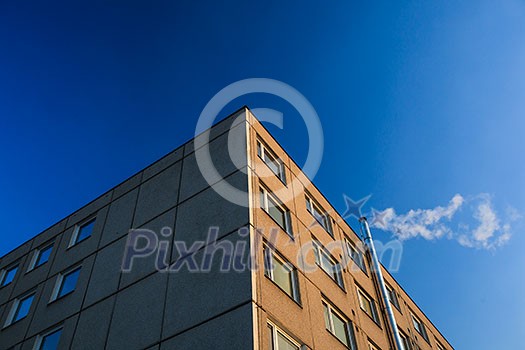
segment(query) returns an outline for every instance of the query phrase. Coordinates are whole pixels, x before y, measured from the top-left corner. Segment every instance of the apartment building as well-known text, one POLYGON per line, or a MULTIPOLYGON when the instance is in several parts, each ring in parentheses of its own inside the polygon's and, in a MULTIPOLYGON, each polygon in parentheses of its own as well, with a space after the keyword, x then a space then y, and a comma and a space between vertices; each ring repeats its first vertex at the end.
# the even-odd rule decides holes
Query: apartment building
MULTIPOLYGON (((304 349, 329 350, 340 349, 383 350, 395 348, 367 252, 363 248, 359 237, 249 110, 244 107, 211 128, 205 135, 210 140, 191 140, 4 256, 0 260, 0 349, 32 350, 49 349, 275 349, 281 350, 304 349), (134 253, 146 251, 145 235, 133 241, 131 232, 147 232, 157 249, 135 256, 128 270, 122 270, 133 243, 134 253), (202 156, 209 153, 216 177, 203 175, 202 156), (224 198, 236 192, 235 201, 224 198)), ((384 269, 390 299, 406 350, 454 349, 389 273, 384 269)))

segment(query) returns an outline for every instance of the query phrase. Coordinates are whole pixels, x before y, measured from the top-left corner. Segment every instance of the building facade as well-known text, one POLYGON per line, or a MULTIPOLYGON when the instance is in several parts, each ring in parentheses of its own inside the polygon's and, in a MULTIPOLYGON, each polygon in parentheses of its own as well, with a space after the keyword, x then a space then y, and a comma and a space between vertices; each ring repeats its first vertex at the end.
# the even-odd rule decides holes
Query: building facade
MULTIPOLYGON (((247 108, 242 108, 207 131, 125 181, 0 259, 0 349, 32 350, 41 349, 320 349, 342 349, 383 350, 395 348, 368 257, 357 235, 247 108)), ((407 350, 454 349, 388 272, 383 269, 396 319, 407 350)))

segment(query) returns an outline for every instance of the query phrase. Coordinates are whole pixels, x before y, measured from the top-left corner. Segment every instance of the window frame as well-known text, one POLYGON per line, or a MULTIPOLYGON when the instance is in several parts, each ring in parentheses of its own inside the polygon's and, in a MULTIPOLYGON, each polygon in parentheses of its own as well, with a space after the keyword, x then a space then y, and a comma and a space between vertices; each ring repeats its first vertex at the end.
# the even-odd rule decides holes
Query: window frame
POLYGON ((23 320, 30 314, 36 292, 34 290, 17 297, 14 301, 10 308, 7 316, 6 321, 3 327, 4 328, 23 320), (20 318, 17 319, 17 315, 19 314, 20 308, 23 302, 30 298, 32 299, 30 303, 26 314, 20 318))
POLYGON ((35 250, 31 259, 29 267, 27 271, 28 272, 30 272, 48 262, 51 257, 51 255, 53 251, 55 241, 53 241, 45 244, 35 250), (41 256, 42 256, 42 252, 47 251, 45 250, 50 249, 49 258, 48 256, 47 260, 41 263, 37 264, 38 263, 41 256))
POLYGON ((264 266, 264 275, 269 279, 280 289, 298 304, 301 305, 301 300, 299 284, 298 272, 296 267, 292 264, 285 258, 275 249, 270 246, 267 242, 263 242, 264 266), (277 260, 290 274, 290 280, 291 294, 284 288, 275 281, 274 276, 274 269, 270 268, 273 264, 273 259, 277 260))
POLYGON ((80 277, 80 273, 83 265, 78 265, 63 272, 59 273, 49 302, 50 303, 63 298, 73 293, 77 288, 78 282, 80 277), (61 294, 62 288, 63 288, 66 277, 78 271, 79 274, 75 283, 75 288, 65 294, 61 294))
POLYGON ((265 143, 259 139, 257 139, 257 155, 285 186, 287 185, 285 167, 284 163, 265 143), (272 162, 272 159, 268 160, 267 158, 273 158, 273 163, 275 163, 279 169, 279 173, 276 173, 272 167, 267 163, 272 162))
POLYGON ((88 236, 87 236, 81 239, 79 239, 81 230, 92 223, 95 224, 97 219, 96 215, 95 215, 77 224, 76 224, 72 235, 71 236, 68 248, 75 246, 80 243, 85 241, 91 237, 93 233, 94 227, 94 225, 91 232, 88 236))
POLYGON ((366 314, 380 327, 381 327, 380 318, 377 307, 377 304, 373 298, 366 292, 360 287, 356 285, 358 300, 359 306, 362 311, 366 314), (368 303, 369 304, 372 315, 369 314, 369 313, 364 306, 363 308, 362 299, 365 299, 368 303))
POLYGON ((259 205, 262 210, 271 217, 273 221, 277 223, 291 238, 293 238, 293 234, 291 222, 290 212, 288 208, 272 193, 261 183, 259 187, 259 205), (270 199, 274 204, 271 205, 283 213, 284 224, 281 224, 275 219, 270 212, 269 205, 270 199))
POLYGON ((345 237, 346 253, 347 251, 348 256, 360 269, 362 271, 368 276, 368 272, 366 267, 365 258, 365 253, 361 252, 353 242, 347 237, 345 237), (360 257, 358 258, 355 257, 356 253, 360 257))
POLYGON ((328 213, 322 206, 317 203, 309 193, 305 192, 305 196, 306 208, 309 213, 324 230, 334 239, 334 223, 332 217, 328 213))
POLYGON ((323 271, 342 289, 345 290, 345 286, 343 276, 343 269, 341 263, 337 261, 337 259, 331 255, 329 251, 327 251, 325 247, 317 240, 314 238, 312 239, 314 250, 315 262, 321 269, 323 271), (321 259, 321 255, 325 256, 333 265, 333 272, 326 270, 323 264, 321 259))
POLYGON ((404 349, 399 349, 402 350, 411 350, 412 348, 412 347, 409 336, 398 327, 398 330, 401 338, 404 349))
POLYGON ((413 312, 411 310, 412 325, 416 332, 422 336, 426 342, 430 344, 430 342, 426 328, 424 324, 419 317, 415 316, 413 312), (418 326, 415 325, 417 324, 418 326))
POLYGON ((387 283, 385 283, 386 288, 388 293, 388 299, 391 304, 401 313, 401 311, 399 301, 398 294, 392 286, 387 283))
POLYGON ((368 349, 371 350, 381 350, 378 346, 369 339, 368 338, 367 344, 368 342, 368 349))
POLYGON ((337 339, 340 343, 344 345, 348 348, 352 350, 357 349, 355 335, 353 327, 353 322, 347 317, 329 301, 323 297, 321 301, 323 308, 323 313, 325 316, 325 329, 337 339), (347 344, 336 335, 334 328, 333 313, 344 323, 345 327, 345 332, 347 344), (327 310, 329 314, 325 314, 325 310, 327 310), (329 325, 326 324, 328 318, 329 325))
POLYGON ((57 332, 60 332, 58 343, 59 345, 61 338, 63 329, 63 325, 60 325, 60 326, 53 328, 50 330, 44 333, 38 335, 35 341, 35 343, 33 347, 33 350, 42 350, 42 345, 44 342, 45 338, 57 332))
POLYGON ((7 286, 14 282, 18 272, 20 265, 19 261, 16 262, 11 264, 7 266, 0 271, 0 288, 6 287, 7 286), (7 276, 10 274, 8 273, 12 271, 15 270, 12 279, 8 282, 6 284, 7 276))
POLYGON ((299 342, 287 332, 273 322, 269 320, 267 320, 267 328, 271 328, 272 333, 272 337, 271 341, 273 341, 269 344, 272 350, 279 350, 277 343, 277 338, 278 334, 282 335, 283 337, 297 347, 298 350, 302 350, 304 348, 303 344, 299 342))

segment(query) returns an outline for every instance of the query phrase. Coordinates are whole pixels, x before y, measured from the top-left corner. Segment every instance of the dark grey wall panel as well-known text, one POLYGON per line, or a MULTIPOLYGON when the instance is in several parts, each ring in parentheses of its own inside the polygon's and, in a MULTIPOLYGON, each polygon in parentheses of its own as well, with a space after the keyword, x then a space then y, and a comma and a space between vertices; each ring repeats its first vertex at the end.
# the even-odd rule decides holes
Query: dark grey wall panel
POLYGON ((111 200, 115 200, 117 199, 126 193, 139 186, 141 182, 142 178, 142 172, 139 172, 128 179, 119 185, 114 188, 113 193, 113 199, 111 200))
POLYGON ((113 241, 126 235, 131 227, 132 225, 134 210, 136 205, 138 194, 138 187, 119 198, 115 200, 110 204, 107 218, 104 226, 101 240, 99 246, 102 247, 113 241))
POLYGON ((145 181, 152 177, 156 175, 170 166, 181 160, 183 156, 184 148, 185 147, 181 146, 148 167, 143 171, 143 181, 145 181))
POLYGON ((251 302, 232 311, 176 336, 166 341, 161 344, 161 350, 206 350, 210 349, 219 350, 253 350, 253 332, 252 327, 253 323, 251 302))
POLYGON ((81 312, 72 343, 71 349, 76 350, 98 350, 104 348, 109 329, 115 296, 113 296, 98 303, 91 307, 86 309, 81 312))
MULTIPOLYGON (((245 123, 236 127, 231 131, 236 144, 231 147, 228 147, 229 138, 230 134, 224 134, 209 143, 209 155, 214 167, 221 177, 224 178, 239 169, 245 168, 247 164, 246 129, 245 123)), ((202 171, 208 171, 207 168, 201 169, 197 162, 195 153, 190 153, 184 160, 180 197, 180 202, 201 191, 210 185, 202 175, 202 171)))
POLYGON ((138 227, 154 218, 163 212, 173 207, 177 204, 177 199, 180 175, 181 163, 180 161, 142 184, 140 189, 133 227, 138 227))
MULTIPOLYGON (((175 238, 177 240, 186 242, 190 247, 194 241, 201 240, 206 240, 210 227, 215 226, 219 227, 219 237, 231 232, 236 229, 249 223, 249 210, 247 206, 239 206, 223 199, 213 188, 209 188, 180 204, 178 207, 175 238)), ((237 188, 247 191, 248 185, 247 175, 241 172, 238 172, 222 180, 231 184, 237 188)), ((246 193, 245 198, 246 203, 248 203, 248 196, 246 193)))
MULTIPOLYGON (((244 302, 251 300, 251 271, 247 268, 239 272, 233 270, 232 265, 229 265, 230 269, 223 272, 219 268, 222 264, 224 255, 223 250, 218 250, 213 254, 212 267, 209 271, 192 272, 188 270, 187 265, 182 268, 177 272, 170 272, 169 277, 165 319, 163 333, 163 338, 173 335, 196 325, 220 314, 244 302)), ((240 247, 239 242, 244 243, 246 248, 242 257, 242 261, 246 262, 249 256, 249 237, 241 237, 236 232, 219 241, 217 245, 229 244, 240 247)), ((201 269, 206 250, 204 249, 195 254, 195 261, 201 269)))
POLYGON ((122 237, 121 239, 107 246, 101 250, 99 250, 96 256, 92 273, 83 307, 87 307, 100 300, 108 296, 117 292, 119 283, 121 269, 122 257, 126 241, 126 237, 122 237))
MULTIPOLYGON (((121 289, 156 271, 156 264, 157 254, 153 253, 147 257, 139 258, 133 260, 131 271, 122 273, 120 285, 121 289)), ((173 237, 173 233, 166 237, 161 234, 162 227, 169 227, 172 233, 175 221, 176 209, 173 209, 159 216, 153 220, 143 225, 141 228, 153 231, 156 235, 159 242, 168 242, 168 255, 171 249, 171 244, 173 237)), ((165 260, 169 264, 170 259, 169 254, 165 260)), ((124 250, 118 254, 122 258, 124 250)))
POLYGON ((162 318, 164 307, 163 301, 167 280, 167 274, 156 273, 151 276, 141 281, 118 293, 114 312, 111 323, 108 341, 108 349, 121 350, 126 350, 143 349, 158 342, 160 338, 162 318))

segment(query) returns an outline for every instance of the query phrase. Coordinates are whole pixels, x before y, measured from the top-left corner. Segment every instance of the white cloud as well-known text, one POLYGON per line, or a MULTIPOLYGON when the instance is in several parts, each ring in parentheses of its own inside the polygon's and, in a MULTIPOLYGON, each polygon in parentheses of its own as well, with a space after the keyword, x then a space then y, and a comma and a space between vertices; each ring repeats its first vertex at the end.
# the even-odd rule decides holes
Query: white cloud
POLYGON ((506 209, 506 221, 502 221, 493 207, 492 200, 488 194, 482 194, 468 199, 457 193, 449 202, 447 206, 438 206, 432 209, 412 209, 404 214, 397 214, 393 208, 388 208, 384 211, 375 213, 371 225, 376 228, 391 232, 399 239, 404 240, 419 237, 429 240, 433 240, 442 238, 453 239, 463 246, 468 247, 486 249, 492 249, 502 246, 511 239, 511 223, 522 217, 512 206, 506 209), (468 222, 476 221, 473 229, 468 222), (462 215, 462 219, 458 218, 460 211, 462 215), (464 221, 466 214, 467 222, 464 221))

